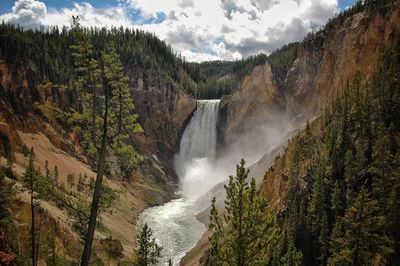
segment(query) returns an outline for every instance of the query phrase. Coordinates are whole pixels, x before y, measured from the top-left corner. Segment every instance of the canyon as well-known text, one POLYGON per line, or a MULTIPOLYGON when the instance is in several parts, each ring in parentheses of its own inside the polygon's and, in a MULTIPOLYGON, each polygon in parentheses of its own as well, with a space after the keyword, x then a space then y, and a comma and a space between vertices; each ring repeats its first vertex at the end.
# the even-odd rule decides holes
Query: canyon
MULTIPOLYGON (((382 45, 392 46, 400 29, 400 3, 394 3, 389 7, 378 8, 371 14, 365 11, 355 13, 329 28, 322 29, 308 36, 301 42, 289 47, 295 51, 288 67, 280 72, 271 59, 255 67, 240 82, 230 94, 222 96, 221 100, 197 100, 183 89, 185 84, 194 82, 181 66, 178 70, 177 79, 173 81, 153 69, 126 66, 126 72, 142 132, 130 136, 129 142, 140 154, 143 159, 130 173, 128 179, 120 179, 108 173, 107 184, 121 194, 111 208, 111 213, 102 213, 103 229, 97 231, 97 238, 103 239, 110 235, 122 243, 124 259, 129 260, 134 257, 136 231, 146 222, 153 228, 155 237, 164 245, 164 256, 161 263, 166 263, 170 257, 176 265, 201 265, 207 258, 208 238, 211 234, 207 230, 210 201, 213 197, 217 197, 219 208, 223 209, 224 183, 242 157, 250 168, 250 175, 255 177, 261 193, 268 199, 269 207, 279 213, 285 206, 287 183, 283 173, 268 172, 278 159, 285 156, 289 140, 309 122, 316 120, 335 96, 342 94, 347 82, 357 74, 363 82, 368 82, 377 70, 379 53, 382 45)), ((35 165, 43 171, 47 162, 52 167, 57 166, 61 182, 67 186, 67 177, 70 173, 76 176, 84 173, 93 177, 92 161, 81 145, 79 135, 73 127, 63 125, 63 116, 74 104, 74 95, 67 90, 60 90, 51 80, 41 75, 27 64, 17 65, 0 59, 0 130, 2 142, 0 146, 1 164, 5 167, 6 139, 13 154, 15 175, 21 179, 26 165, 25 153, 33 146, 36 153, 35 165)), ((56 227, 60 245, 71 262, 77 262, 82 241, 74 229, 68 213, 51 202, 42 201, 40 205, 42 219, 56 227)), ((26 214, 29 198, 26 192, 18 195, 18 207, 15 211, 20 225, 29 222, 26 214)), ((104 261, 106 256, 99 253, 98 257, 104 261)), ((120 259, 111 260, 116 265, 120 259)), ((22 186, 17 178, 17 185, 22 186)))

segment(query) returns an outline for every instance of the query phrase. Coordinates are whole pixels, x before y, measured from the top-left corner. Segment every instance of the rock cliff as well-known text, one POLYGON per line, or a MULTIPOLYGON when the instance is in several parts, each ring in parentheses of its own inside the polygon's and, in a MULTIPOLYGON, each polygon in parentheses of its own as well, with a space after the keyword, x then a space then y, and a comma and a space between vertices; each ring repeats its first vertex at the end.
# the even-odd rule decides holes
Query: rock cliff
POLYGON ((348 18, 341 24, 336 25, 329 29, 322 30, 308 37, 299 45, 294 62, 283 78, 274 76, 274 68, 268 64, 256 67, 251 74, 244 79, 242 83, 232 95, 223 98, 221 104, 221 122, 219 128, 220 139, 228 143, 235 139, 247 127, 256 127, 263 123, 267 123, 276 117, 275 115, 284 113, 298 124, 317 115, 321 109, 332 97, 341 92, 347 81, 358 72, 362 80, 368 80, 376 69, 379 50, 382 44, 390 45, 393 41, 395 34, 400 28, 400 6, 397 2, 391 9, 384 8, 377 10, 371 15, 366 12, 360 12, 348 18), (283 80, 279 84, 276 80, 283 80))
MULTIPOLYGON (((262 125, 284 117, 292 121, 292 130, 299 128, 306 120, 310 120, 318 116, 321 110, 336 94, 340 94, 348 81, 358 72, 362 81, 368 81, 376 71, 381 44, 392 46, 396 33, 400 32, 400 5, 397 1, 392 7, 375 10, 371 15, 366 12, 360 12, 345 19, 343 23, 321 31, 308 37, 298 46, 296 55, 290 68, 284 73, 284 77, 275 75, 274 66, 268 63, 264 65, 256 67, 251 74, 247 76, 236 90, 229 96, 222 97, 220 108, 219 139, 223 145, 228 146, 239 139, 241 134, 247 129, 255 130, 262 125)), ((272 156, 269 152, 251 167, 252 173, 258 175, 264 175, 259 192, 266 196, 272 207, 279 209, 284 206, 284 199, 287 189, 287 181, 283 175, 277 174, 286 163, 290 154, 290 149, 285 148, 272 156)), ((208 246, 205 241, 209 235, 205 234, 196 247, 183 258, 181 265, 201 265, 208 246)), ((202 213, 199 218, 207 222, 206 213, 202 213)))
POLYGON ((222 142, 229 143, 242 134, 243 134, 247 125, 258 125, 273 120, 273 116, 279 109, 279 101, 278 88, 274 79, 270 65, 267 63, 264 65, 255 67, 250 75, 245 77, 240 87, 230 96, 225 96, 221 99, 220 108, 219 137, 222 142))
MULTIPOLYGON (((170 157, 179 147, 179 141, 186 122, 196 107, 196 102, 175 85, 166 81, 158 74, 151 70, 145 71, 137 70, 133 72, 128 73, 131 83, 133 98, 140 123, 144 129, 144 135, 134 137, 135 145, 148 155, 155 154, 165 154, 170 157)), ((27 67, 15 69, 0 60, 0 102, 1 106, 0 117, 17 128, 31 130, 38 130, 44 123, 38 123, 43 116, 43 110, 34 107, 47 103, 51 106, 66 110, 74 103, 74 95, 65 90, 60 89, 48 80, 40 80, 35 72, 27 67)))
POLYGON ((155 148, 158 154, 171 155, 178 151, 180 138, 183 132, 184 127, 197 106, 195 100, 187 95, 173 84, 168 83, 155 73, 150 71, 130 75, 133 91, 135 106, 139 116, 139 121, 144 129, 148 143, 155 148))
MULTIPOLYGON (((98 230, 97 234, 102 240, 110 235, 122 244, 124 259, 131 261, 135 244, 136 219, 141 211, 150 206, 163 204, 174 197, 177 184, 177 178, 170 164, 170 159, 179 146, 179 140, 185 125, 196 107, 196 102, 182 91, 178 86, 168 82, 157 73, 150 71, 135 70, 128 74, 131 82, 131 88, 136 110, 139 116, 139 121, 144 129, 144 133, 133 135, 130 142, 145 159, 137 165, 125 181, 113 176, 106 180, 107 185, 118 191, 118 198, 111 208, 111 214, 105 213, 102 217, 104 230, 98 230)), ((74 102, 75 96, 66 89, 53 84, 48 80, 40 78, 38 74, 28 66, 19 68, 0 60, 0 167, 5 167, 6 163, 4 158, 12 151, 14 175, 21 179, 26 165, 24 154, 33 146, 35 153, 35 163, 38 168, 44 170, 47 163, 51 168, 56 167, 60 182, 67 188, 67 176, 82 176, 84 172, 89 176, 95 176, 87 162, 89 161, 80 145, 78 134, 67 122, 68 111, 74 102)), ((80 254, 81 239, 74 233, 68 212, 51 202, 42 201, 39 208, 51 219, 57 221, 57 232, 68 232, 73 236, 73 243, 68 243, 75 251, 67 250, 68 257, 76 263, 80 254)), ((18 193, 18 204, 25 208, 30 198, 18 193)), ((57 234, 61 240, 66 234, 57 234)), ((21 219, 17 222, 23 224, 25 220, 21 219)))

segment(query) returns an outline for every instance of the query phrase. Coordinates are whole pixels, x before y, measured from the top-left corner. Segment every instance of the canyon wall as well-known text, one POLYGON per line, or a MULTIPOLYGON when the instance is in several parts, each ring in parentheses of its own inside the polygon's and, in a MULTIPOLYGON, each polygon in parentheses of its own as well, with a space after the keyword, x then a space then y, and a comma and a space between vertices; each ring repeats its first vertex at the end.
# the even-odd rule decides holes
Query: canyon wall
MULTIPOLYGON (((167 81, 154 71, 128 70, 135 109, 139 116, 139 121, 144 130, 144 134, 134 137, 135 145, 146 153, 171 155, 179 149, 179 141, 186 122, 196 108, 196 102, 175 85, 167 81)), ((44 124, 37 121, 44 118, 37 106, 47 103, 53 107, 66 111, 72 106, 75 100, 74 94, 65 89, 61 89, 49 81, 39 79, 35 71, 27 67, 16 69, 0 60, 0 103, 1 107, 0 116, 3 120, 13 124, 16 128, 30 130, 37 130, 44 124)))
POLYGON ((396 33, 400 28, 400 7, 398 3, 389 9, 380 9, 369 15, 365 12, 361 12, 349 17, 341 24, 335 25, 330 29, 322 30, 307 38, 299 45, 296 58, 284 77, 274 77, 274 68, 267 63, 263 66, 256 67, 250 75, 246 77, 240 86, 229 96, 225 96, 221 102, 221 122, 219 128, 220 135, 219 139, 227 143, 234 141, 246 128, 256 127, 274 120, 281 114, 285 114, 297 124, 318 115, 322 107, 333 98, 336 94, 341 92, 348 80, 353 78, 357 72, 363 81, 369 80, 375 71, 380 48, 382 44, 390 45, 393 41, 396 33), (278 84, 277 80, 284 80, 278 84))
MULTIPOLYGON (((196 107, 196 102, 182 91, 178 86, 168 82, 157 73, 137 69, 128 73, 136 112, 144 132, 130 136, 129 143, 134 146, 144 159, 132 170, 129 176, 123 179, 110 173, 105 181, 108 186, 117 191, 118 196, 110 211, 101 215, 103 229, 96 231, 96 237, 103 240, 94 243, 99 245, 112 234, 113 241, 122 244, 124 259, 131 261, 136 243, 136 221, 140 212, 149 206, 160 205, 172 199, 177 188, 177 178, 170 161, 171 157, 179 148, 179 140, 186 124, 196 107)), ((5 167, 7 154, 12 151, 13 163, 13 174, 21 181, 26 165, 25 153, 33 146, 35 153, 35 166, 43 171, 47 164, 52 172, 57 165, 59 182, 68 187, 67 176, 71 175, 77 178, 85 173, 89 176, 94 176, 90 161, 80 144, 79 136, 68 121, 69 111, 76 101, 76 96, 65 87, 60 87, 42 78, 29 66, 19 67, 0 61, 0 166, 5 167)), ((61 208, 50 201, 42 200, 39 208, 41 217, 56 221, 54 225, 58 239, 71 238, 71 242, 65 243, 74 248, 65 250, 71 261, 77 262, 80 255, 82 241, 72 227, 72 219, 66 208, 61 208)), ((29 201, 29 197, 19 193, 17 197, 18 206, 25 209, 29 201)), ((85 200, 90 200, 91 195, 84 195, 85 200)), ((18 219, 18 223, 24 223, 25 219, 18 219)), ((17 215, 20 209, 12 209, 17 215)), ((16 184, 21 185, 17 179, 16 184)))
MULTIPOLYGON (((220 106, 219 139, 223 146, 228 146, 238 140, 243 132, 255 130, 262 125, 278 121, 282 119, 291 121, 294 132, 308 120, 311 120, 319 115, 322 108, 344 89, 348 80, 353 79, 357 72, 364 83, 370 80, 377 68, 378 58, 382 44, 391 46, 400 29, 400 6, 398 2, 389 8, 383 8, 376 10, 370 15, 365 12, 361 12, 349 17, 341 24, 335 25, 330 30, 323 30, 308 37, 298 45, 296 57, 284 77, 276 77, 273 67, 268 62, 264 65, 256 67, 243 81, 231 95, 222 97, 220 106)), ((272 207, 279 211, 284 205, 284 200, 287 189, 287 181, 279 169, 287 162, 289 155, 285 142, 276 154, 271 155, 274 151, 265 151, 265 156, 250 168, 253 174, 260 175, 265 175, 260 185, 260 192, 265 196, 272 207), (267 171, 271 167, 277 171, 267 171)), ((182 259, 181 265, 201 265, 207 260, 208 238, 211 234, 207 231, 195 247, 182 259)), ((203 222, 207 223, 208 209, 198 216, 203 222)))

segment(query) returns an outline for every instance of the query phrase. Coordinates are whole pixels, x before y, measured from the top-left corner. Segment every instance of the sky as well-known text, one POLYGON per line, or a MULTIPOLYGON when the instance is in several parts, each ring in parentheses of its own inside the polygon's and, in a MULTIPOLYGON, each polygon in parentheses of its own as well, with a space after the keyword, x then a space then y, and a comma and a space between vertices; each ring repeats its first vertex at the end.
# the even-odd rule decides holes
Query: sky
POLYGON ((357 0, 85 0, 0 0, 0 21, 12 23, 31 29, 56 25, 71 25, 72 15, 79 16, 82 25, 87 26, 105 27, 120 26, 138 28, 151 32, 171 45, 175 51, 183 56, 189 61, 228 60, 236 60, 260 53, 270 53, 288 43, 302 40, 307 33, 324 25, 329 18, 352 5, 357 0))

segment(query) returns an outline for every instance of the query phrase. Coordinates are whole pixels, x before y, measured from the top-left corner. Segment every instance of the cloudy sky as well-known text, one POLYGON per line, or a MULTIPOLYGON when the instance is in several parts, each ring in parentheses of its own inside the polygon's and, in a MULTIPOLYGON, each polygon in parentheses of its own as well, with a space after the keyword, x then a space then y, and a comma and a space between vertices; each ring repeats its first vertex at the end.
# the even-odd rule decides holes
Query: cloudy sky
POLYGON ((26 28, 37 28, 41 26, 58 25, 70 25, 72 15, 79 15, 82 25, 99 27, 122 26, 140 28, 154 33, 160 38, 171 44, 174 49, 191 61, 218 60, 229 60, 238 59, 262 52, 269 53, 289 42, 300 40, 310 31, 324 24, 331 16, 353 4, 356 0, 89 0, 85 1, 77 0, 0 0, 0 21, 4 21, 18 24, 26 28))

